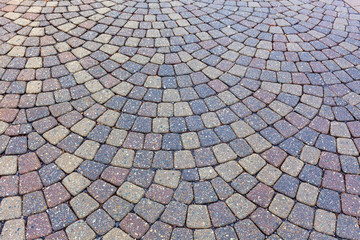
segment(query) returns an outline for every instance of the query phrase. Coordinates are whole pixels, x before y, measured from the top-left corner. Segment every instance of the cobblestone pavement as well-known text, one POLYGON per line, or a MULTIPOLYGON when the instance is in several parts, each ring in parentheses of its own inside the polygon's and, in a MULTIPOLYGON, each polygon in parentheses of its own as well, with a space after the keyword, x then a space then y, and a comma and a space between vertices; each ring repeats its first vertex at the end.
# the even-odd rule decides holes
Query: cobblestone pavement
POLYGON ((248 1, 200 0, 84 0, 62 1, 0 0, 0 240, 44 239, 111 239, 199 239, 203 240, 260 239, 360 239, 360 174, 359 161, 360 139, 360 14, 344 2, 335 0, 248 1))

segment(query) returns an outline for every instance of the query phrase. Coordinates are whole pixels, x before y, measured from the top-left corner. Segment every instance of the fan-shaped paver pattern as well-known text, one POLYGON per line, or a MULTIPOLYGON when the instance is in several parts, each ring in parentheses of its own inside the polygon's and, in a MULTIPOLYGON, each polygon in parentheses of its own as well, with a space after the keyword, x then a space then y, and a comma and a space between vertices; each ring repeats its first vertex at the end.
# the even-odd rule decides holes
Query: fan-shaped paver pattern
POLYGON ((360 215, 360 171, 359 164, 360 136, 360 14, 344 2, 335 0, 246 1, 234 0, 84 0, 60 1, 0 0, 0 11, 0 239, 105 239, 218 239, 360 239, 358 219, 360 215))

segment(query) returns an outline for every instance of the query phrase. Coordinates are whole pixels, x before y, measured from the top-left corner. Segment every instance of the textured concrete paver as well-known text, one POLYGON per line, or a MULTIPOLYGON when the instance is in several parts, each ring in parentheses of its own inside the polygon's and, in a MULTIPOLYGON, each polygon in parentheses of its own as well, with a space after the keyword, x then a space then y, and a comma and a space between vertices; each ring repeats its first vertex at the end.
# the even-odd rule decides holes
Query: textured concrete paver
POLYGON ((359 239, 360 194, 360 83, 360 3, 355 0, 244 1, 210 0, 140 0, 22 1, 1 0, 0 8, 0 239, 212 239, 335 239, 340 238, 359 239))

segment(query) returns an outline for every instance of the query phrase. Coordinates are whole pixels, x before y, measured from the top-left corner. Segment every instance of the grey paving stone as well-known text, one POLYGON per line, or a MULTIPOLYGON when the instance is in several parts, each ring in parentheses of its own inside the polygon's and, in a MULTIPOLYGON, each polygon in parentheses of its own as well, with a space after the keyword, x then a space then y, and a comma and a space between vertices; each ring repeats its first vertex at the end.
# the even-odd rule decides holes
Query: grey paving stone
POLYGON ((77 220, 76 216, 75 215, 68 205, 64 203, 53 208, 48 210, 48 212, 50 219, 52 227, 54 230, 58 230, 62 229, 66 227, 77 220))
POLYGON ((111 229, 115 224, 115 222, 104 210, 100 209, 99 209, 87 217, 86 221, 93 230, 99 235, 103 235, 111 229))

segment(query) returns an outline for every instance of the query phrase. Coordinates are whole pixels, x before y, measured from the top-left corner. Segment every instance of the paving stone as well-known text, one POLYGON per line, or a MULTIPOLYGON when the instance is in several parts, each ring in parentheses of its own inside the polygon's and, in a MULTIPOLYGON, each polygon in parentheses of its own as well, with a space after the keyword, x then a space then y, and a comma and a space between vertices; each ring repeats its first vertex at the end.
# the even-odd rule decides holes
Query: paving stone
POLYGON ((56 183, 52 185, 47 187, 43 190, 48 207, 50 207, 50 208, 60 204, 70 199, 71 197, 71 195, 69 193, 61 183, 56 183))
POLYGON ((142 197, 145 193, 145 191, 141 188, 129 182, 125 182, 118 190, 116 194, 125 199, 133 203, 135 203, 139 202, 142 197))
POLYGON ((52 162, 59 157, 62 153, 62 151, 54 146, 53 146, 49 144, 46 144, 36 151, 36 153, 41 160, 46 164, 48 164, 52 162))
POLYGON ((315 214, 314 228, 318 231, 330 235, 334 235, 335 231, 336 219, 336 214, 319 209, 318 209, 315 214))
POLYGON ((57 167, 57 165, 53 163, 50 164, 45 166, 44 166, 39 170, 39 174, 42 181, 45 186, 48 186, 54 183, 59 181, 65 177, 65 173, 57 167))
POLYGON ((197 204, 201 204, 214 202, 218 200, 217 196, 210 182, 197 182, 199 183, 194 183, 194 187, 193 185, 194 191, 195 201, 197 204))
POLYGON ((275 193, 274 190, 264 184, 260 183, 259 182, 246 196, 247 198, 260 206, 265 208, 268 207, 272 198, 275 193))
POLYGON ((158 202, 162 204, 168 204, 172 198, 174 192, 172 189, 164 187, 160 185, 154 184, 152 184, 148 190, 145 196, 150 199, 154 201, 158 202))
POLYGON ((0 218, 2 221, 7 220, 18 218, 22 217, 21 216, 21 211, 22 205, 21 198, 16 196, 15 197, 11 197, 3 198, 0 205, 0 218))
POLYGON ((111 162, 112 165, 126 168, 130 168, 132 165, 135 154, 136 153, 132 150, 126 149, 119 149, 115 156, 114 157, 111 162))
POLYGON ((64 172, 69 174, 70 173, 74 171, 83 161, 82 159, 73 155, 68 153, 64 153, 58 158, 57 158, 55 162, 58 167, 64 171, 64 172))
POLYGON ((89 180, 94 180, 98 178, 101 174, 106 166, 106 165, 97 162, 91 161, 85 160, 87 161, 83 161, 77 170, 80 173, 87 178, 91 179, 89 180))
POLYGON ((240 165, 248 172, 253 175, 254 174, 258 172, 266 163, 264 159, 262 159, 259 155, 255 154, 253 154, 245 158, 239 160, 240 165))
POLYGON ((99 207, 99 203, 97 202, 91 197, 87 194, 85 193, 81 193, 70 201, 70 204, 73 209, 78 217, 81 218, 83 218, 87 216, 92 212, 99 207))
POLYGON ((218 177, 212 180, 211 179, 211 183, 214 189, 220 200, 224 200, 226 199, 233 194, 234 191, 229 184, 228 184, 222 179, 218 177))
POLYGON ((285 174, 283 174, 279 179, 274 186, 274 189, 290 197, 294 198, 298 189, 299 184, 299 180, 297 180, 297 179, 285 174))
POLYGON ((51 233, 53 231, 52 230, 49 218, 47 214, 45 213, 42 213, 34 215, 28 217, 26 229, 26 238, 29 239, 33 239, 43 237, 51 233))
POLYGON ((115 222, 104 210, 100 209, 98 210, 97 210, 87 217, 86 222, 98 235, 103 235, 111 229, 112 229, 115 224, 115 222))
POLYGON ((209 228, 211 225, 210 218, 207 207, 203 205, 189 205, 188 210, 186 224, 187 227, 192 228, 209 228))
POLYGON ((91 196, 93 196, 99 203, 103 203, 112 195, 116 192, 116 188, 110 184, 106 182, 101 180, 96 180, 98 181, 93 182, 87 189, 91 196))
POLYGON ((12 196, 17 194, 18 192, 19 181, 19 177, 17 176, 13 176, 13 175, 11 176, 4 176, 0 178, 0 197, 12 196))
POLYGON ((86 178, 81 175, 82 174, 76 173, 74 172, 63 179, 62 183, 73 196, 77 195, 78 194, 84 190, 85 188, 89 186, 91 182, 86 178))
POLYGON ((236 240, 238 239, 234 229, 233 228, 228 226, 229 227, 224 227, 216 229, 215 232, 216 238, 220 240, 228 239, 232 239, 236 240))
POLYGON ((236 231, 236 232, 240 239, 250 239, 248 238, 255 239, 265 239, 265 237, 264 235, 250 219, 246 219, 236 223, 234 227, 236 231))
POLYGON ((231 185, 235 190, 242 194, 245 194, 251 190, 258 182, 256 178, 255 178, 251 175, 247 173, 243 173, 232 182, 231 185))
POLYGON ((165 170, 157 170, 154 181, 157 183, 166 187, 172 188, 176 188, 178 185, 180 177, 180 173, 179 171, 165 170))
POLYGON ((185 228, 175 228, 172 233, 171 238, 171 240, 179 240, 183 238, 187 239, 191 239, 192 240, 193 238, 193 234, 192 230, 185 228))
POLYGON ((219 163, 223 163, 228 161, 236 159, 237 156, 236 155, 230 147, 226 144, 221 144, 214 146, 213 149, 215 156, 219 163))
POLYGON ((0 158, 0 164, 1 166, 0 171, 0 175, 8 175, 15 174, 17 170, 18 161, 16 156, 4 156, 0 158))
POLYGON ((103 239, 106 240, 112 240, 110 239, 118 240, 122 239, 127 240, 131 240, 132 238, 127 234, 118 228, 114 228, 106 234, 104 235, 103 239))
POLYGON ((306 164, 302 170, 299 176, 299 179, 307 182, 314 185, 319 186, 321 185, 322 176, 322 172, 321 168, 308 164, 306 164))
POLYGON ((345 194, 345 193, 341 195, 342 209, 345 214, 353 216, 358 216, 359 214, 357 206, 360 202, 359 200, 360 200, 357 195, 345 194))
POLYGON ((311 229, 313 224, 314 218, 314 209, 311 208, 303 204, 299 203, 296 203, 289 217, 289 220, 295 224, 299 226, 307 229, 311 229))
POLYGON ((359 179, 360 180, 358 175, 353 175, 347 174, 346 176, 345 174, 346 186, 346 190, 348 193, 355 194, 359 194, 358 183, 359 179))
POLYGON ((155 202, 148 199, 142 198, 139 203, 135 206, 134 210, 140 217, 144 218, 147 222, 154 223, 163 211, 164 210, 164 206, 160 204, 155 202))
POLYGON ((66 232, 70 239, 94 239, 96 236, 95 232, 82 220, 80 220, 72 224, 66 228, 66 232))
POLYGON ((359 226, 357 221, 356 218, 349 216, 341 214, 338 216, 336 232, 339 237, 344 238, 355 239, 359 237, 360 233, 359 226))
POLYGON ((195 169, 186 169, 182 171, 182 179, 186 181, 196 181, 200 179, 199 172, 195 169))
POLYGON ((120 228, 122 229, 133 237, 136 238, 140 238, 147 232, 149 228, 149 224, 147 223, 135 214, 131 213, 130 212, 120 223, 120 228))
POLYGON ((267 162, 275 166, 276 167, 280 166, 283 161, 284 161, 286 157, 286 153, 284 151, 277 147, 272 147, 272 148, 268 150, 261 155, 267 162))
POLYGON ((25 221, 22 219, 16 219, 14 220, 6 221, 2 229, 2 231, 0 237, 1 240, 10 239, 25 239, 25 221))
POLYGON ((36 154, 34 153, 29 153, 27 154, 21 155, 18 159, 18 170, 20 174, 22 174, 39 169, 41 166, 41 164, 36 154))
POLYGON ((257 178, 258 180, 270 186, 274 184, 278 179, 281 175, 281 171, 271 165, 268 164, 258 173, 257 178))
POLYGON ((154 223, 147 233, 143 238, 144 239, 169 239, 171 234, 172 229, 171 226, 164 223, 158 221, 154 223))
POLYGON ((179 226, 184 226, 185 223, 187 206, 184 204, 176 201, 172 201, 166 208, 164 212, 161 217, 161 220, 172 225, 179 226))
POLYGON ((129 181, 142 187, 146 188, 150 186, 151 182, 154 177, 155 173, 153 170, 138 169, 134 169, 130 171, 128 178, 129 181))
POLYGON ((208 208, 210 215, 212 223, 214 226, 219 227, 228 225, 236 221, 235 217, 230 210, 226 205, 224 202, 216 202, 218 203, 214 203, 208 206, 208 208))
POLYGON ((59 230, 64 228, 76 221, 77 218, 68 205, 64 203, 53 208, 48 210, 47 212, 49 216, 53 230, 59 230))
POLYGON ((21 154, 26 153, 27 149, 27 138, 25 137, 12 137, 9 142, 6 150, 5 153, 10 155, 13 154, 21 154))
POLYGON ((330 189, 343 192, 344 190, 345 192, 344 178, 342 174, 337 172, 333 171, 326 170, 324 173, 322 185, 323 186, 330 189))
POLYGON ((194 239, 200 239, 213 240, 215 239, 215 235, 213 231, 214 230, 208 229, 199 229, 194 231, 194 239))
POLYGON ((242 219, 246 218, 249 215, 256 209, 256 205, 251 202, 241 195, 239 194, 235 194, 226 200, 226 203, 231 210, 235 215, 237 218, 242 219))
POLYGON ((19 183, 19 192, 20 194, 24 194, 35 191, 40 190, 43 186, 43 185, 37 172, 36 171, 32 171, 34 172, 27 173, 20 176, 19 183))
POLYGON ((186 151, 181 151, 175 152, 174 157, 174 165, 176 169, 183 169, 194 168, 195 166, 195 161, 190 151, 184 150, 186 151))
POLYGON ((309 146, 304 146, 304 147, 301 153, 300 158, 302 160, 308 163, 315 165, 317 164, 320 156, 320 150, 317 149, 313 147, 309 146))
POLYGON ((333 212, 340 212, 341 207, 340 204, 340 198, 339 193, 336 192, 331 190, 325 189, 324 189, 320 192, 318 200, 317 205, 322 208, 333 212))
POLYGON ((281 222, 280 218, 277 217, 271 213, 264 209, 260 208, 256 209, 251 215, 251 219, 259 228, 261 230, 266 234, 269 235, 271 234, 280 226, 281 222))
POLYGON ((281 194, 276 194, 270 205, 269 210, 274 214, 282 218, 286 218, 289 215, 294 204, 294 200, 281 194))
POLYGON ((193 200, 194 199, 194 195, 192 185, 191 183, 183 181, 183 182, 180 183, 178 188, 175 192, 174 197, 176 200, 182 202, 186 204, 190 204, 193 200))
POLYGON ((295 239, 308 239, 309 235, 309 232, 306 230, 297 226, 286 221, 279 227, 278 231, 277 231, 280 237, 286 239, 294 238, 295 239))
POLYGON ((298 201, 306 204, 310 206, 314 206, 316 204, 318 193, 319 192, 318 188, 313 186, 313 185, 305 183, 301 183, 298 190, 296 198, 298 201))
POLYGON ((109 213, 111 217, 117 221, 119 221, 124 218, 127 214, 129 212, 133 209, 134 205, 116 196, 112 196, 108 201, 107 200, 103 206, 105 210, 109 213))
POLYGON ((210 149, 206 148, 199 148, 201 149, 196 149, 194 153, 195 153, 195 160, 197 167, 203 167, 207 166, 214 165, 217 163, 215 158, 210 149))
POLYGON ((311 238, 316 239, 337 239, 333 237, 325 234, 314 231, 314 233, 313 231, 310 235, 311 238))

